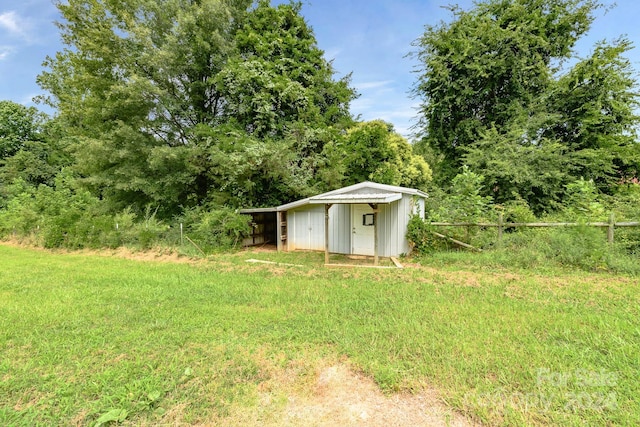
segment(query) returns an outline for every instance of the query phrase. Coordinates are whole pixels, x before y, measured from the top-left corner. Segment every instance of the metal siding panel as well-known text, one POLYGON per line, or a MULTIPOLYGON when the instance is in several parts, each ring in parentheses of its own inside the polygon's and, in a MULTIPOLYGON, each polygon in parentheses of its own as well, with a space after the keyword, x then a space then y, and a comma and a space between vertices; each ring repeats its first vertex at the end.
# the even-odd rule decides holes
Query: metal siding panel
POLYGON ((339 205, 333 205, 329 210, 329 252, 335 253, 339 243, 338 230, 339 225, 338 210, 339 205))
POLYGON ((339 211, 340 205, 334 205, 330 208, 329 213, 329 251, 333 253, 337 252, 339 248, 340 230, 340 222, 339 211))
POLYGON ((350 253, 351 247, 351 224, 350 205, 339 205, 340 207, 341 223, 340 232, 342 237, 340 241, 339 253, 347 254, 350 253))
POLYGON ((330 252, 346 254, 350 253, 350 205, 346 204, 336 204, 331 207, 330 212, 330 252))
POLYGON ((403 207, 401 212, 399 212, 398 231, 398 255, 403 254, 401 253, 408 254, 409 252, 409 245, 408 241, 406 237, 408 225, 409 220, 412 213, 412 196, 404 194, 402 200, 400 201, 403 207))
POLYGON ((308 210, 309 214, 309 245, 308 249, 325 251, 324 238, 325 234, 324 225, 324 205, 318 205, 308 210))
POLYGON ((385 252, 386 238, 386 215, 385 213, 387 204, 378 204, 378 213, 377 217, 378 225, 377 223, 378 231, 378 255, 383 257, 385 252))
POLYGON ((390 250, 389 246, 391 241, 390 237, 390 228, 392 216, 392 212, 391 205, 384 204, 386 205, 379 205, 380 211, 379 215, 380 217, 379 226, 380 224, 379 233, 379 256, 389 256, 388 254, 390 250))
POLYGON ((397 238, 398 222, 398 218, 402 199, 396 202, 395 202, 389 206, 389 229, 388 233, 389 239, 388 251, 386 256, 397 256, 398 254, 397 238))
POLYGON ((302 249, 306 249, 307 245, 308 245, 306 237, 306 230, 308 229, 307 222, 307 216, 308 216, 304 210, 298 210, 296 211, 289 211, 292 219, 292 224, 290 240, 289 242, 290 246, 290 250, 302 249))
POLYGON ((378 256, 385 256, 386 251, 387 237, 387 219, 388 215, 386 214, 387 208, 387 204, 379 204, 378 207, 379 211, 377 216, 378 222, 377 226, 378 228, 378 256))
POLYGON ((287 250, 295 250, 296 235, 295 231, 296 227, 296 215, 295 211, 288 211, 287 216, 288 214, 287 235, 287 250))

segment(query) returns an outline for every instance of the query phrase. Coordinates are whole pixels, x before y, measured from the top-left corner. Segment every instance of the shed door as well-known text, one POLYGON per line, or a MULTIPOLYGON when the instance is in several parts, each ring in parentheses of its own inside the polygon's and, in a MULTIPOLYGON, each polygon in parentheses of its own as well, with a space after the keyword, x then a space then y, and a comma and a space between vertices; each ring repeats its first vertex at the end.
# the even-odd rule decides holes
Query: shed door
POLYGON ((288 214, 291 219, 292 227, 290 230, 289 250, 301 249, 304 250, 324 250, 324 206, 318 205, 305 210, 293 211, 288 214))
POLYGON ((374 255, 374 235, 373 210, 369 205, 355 204, 351 206, 352 218, 352 254, 367 255, 374 255))

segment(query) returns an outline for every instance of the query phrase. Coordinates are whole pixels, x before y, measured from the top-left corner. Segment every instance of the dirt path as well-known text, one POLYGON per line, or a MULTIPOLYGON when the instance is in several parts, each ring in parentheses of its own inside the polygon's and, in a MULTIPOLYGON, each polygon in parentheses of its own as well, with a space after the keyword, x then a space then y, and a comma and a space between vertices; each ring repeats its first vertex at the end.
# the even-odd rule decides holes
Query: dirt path
POLYGON ((379 427, 402 426, 453 426, 464 427, 477 425, 451 410, 439 401, 435 392, 426 392, 416 395, 400 394, 385 396, 371 379, 352 372, 346 365, 334 365, 322 369, 317 376, 315 383, 308 392, 289 397, 282 419, 272 425, 289 426, 364 426, 379 427))

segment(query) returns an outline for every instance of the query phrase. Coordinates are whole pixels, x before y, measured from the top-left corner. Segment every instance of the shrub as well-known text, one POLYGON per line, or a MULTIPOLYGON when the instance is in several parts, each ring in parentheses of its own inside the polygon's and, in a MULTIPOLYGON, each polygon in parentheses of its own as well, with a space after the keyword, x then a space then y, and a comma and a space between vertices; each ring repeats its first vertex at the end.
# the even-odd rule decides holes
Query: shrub
MULTIPOLYGON (((640 221, 640 184, 634 183, 620 185, 616 194, 608 200, 608 207, 614 213, 616 221, 640 221)), ((615 235, 616 245, 621 249, 631 254, 640 255, 640 227, 627 227, 623 228, 616 228, 615 235)))
POLYGON ((182 219, 186 226, 186 231, 191 239, 198 243, 205 251, 236 248, 240 246, 244 238, 249 236, 252 230, 250 225, 251 217, 246 215, 242 215, 229 208, 222 208, 211 210, 207 210, 203 208, 196 208, 186 212, 182 219))
POLYGON ((597 188, 593 180, 587 180, 581 179, 566 185, 567 195, 563 212, 567 218, 574 220, 595 221, 604 220, 606 217, 605 209, 600 200, 597 188))
POLYGON ((433 249, 433 236, 430 232, 428 225, 417 215, 412 215, 408 223, 407 234, 407 239, 413 251, 420 254, 424 254, 433 249))
POLYGON ((536 217, 526 201, 521 198, 504 203, 502 206, 495 206, 498 211, 503 213, 503 222, 524 223, 532 222, 536 221, 536 217))

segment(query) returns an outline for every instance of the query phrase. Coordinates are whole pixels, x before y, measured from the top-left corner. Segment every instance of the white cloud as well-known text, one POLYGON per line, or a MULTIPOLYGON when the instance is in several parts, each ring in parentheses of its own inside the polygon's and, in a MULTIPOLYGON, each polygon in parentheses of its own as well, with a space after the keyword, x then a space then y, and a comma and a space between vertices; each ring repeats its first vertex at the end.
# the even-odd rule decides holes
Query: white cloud
POLYGON ((391 80, 382 80, 378 81, 374 81, 358 83, 354 84, 355 87, 359 90, 363 90, 381 88, 385 87, 393 83, 395 81, 391 80))
POLYGON ((0 61, 7 59, 9 56, 14 50, 15 49, 10 46, 0 46, 0 61))
POLYGON ((25 39, 30 42, 30 36, 29 31, 31 28, 31 24, 28 20, 21 18, 15 11, 3 12, 5 13, 0 14, 0 27, 6 30, 11 35, 25 39))

